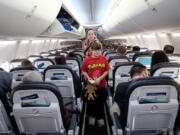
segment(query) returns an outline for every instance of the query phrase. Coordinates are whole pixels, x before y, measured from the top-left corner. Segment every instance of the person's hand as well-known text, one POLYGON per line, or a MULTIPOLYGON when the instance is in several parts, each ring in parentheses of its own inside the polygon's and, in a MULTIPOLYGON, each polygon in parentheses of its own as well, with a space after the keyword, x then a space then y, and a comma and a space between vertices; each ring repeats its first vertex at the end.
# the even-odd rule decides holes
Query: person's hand
POLYGON ((98 78, 96 79, 94 84, 97 86, 99 85, 101 81, 100 78, 98 78))

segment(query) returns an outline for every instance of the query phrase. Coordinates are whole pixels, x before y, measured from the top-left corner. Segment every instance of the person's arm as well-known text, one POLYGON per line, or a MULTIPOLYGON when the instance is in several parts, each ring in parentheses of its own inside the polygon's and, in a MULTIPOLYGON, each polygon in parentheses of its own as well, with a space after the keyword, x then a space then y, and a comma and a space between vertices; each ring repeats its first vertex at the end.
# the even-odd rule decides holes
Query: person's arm
POLYGON ((82 73, 86 78, 86 79, 91 80, 93 79, 89 77, 87 73, 88 72, 82 71, 82 73))
POLYGON ((99 85, 101 81, 102 80, 108 75, 108 71, 105 71, 102 75, 95 80, 95 85, 99 85))

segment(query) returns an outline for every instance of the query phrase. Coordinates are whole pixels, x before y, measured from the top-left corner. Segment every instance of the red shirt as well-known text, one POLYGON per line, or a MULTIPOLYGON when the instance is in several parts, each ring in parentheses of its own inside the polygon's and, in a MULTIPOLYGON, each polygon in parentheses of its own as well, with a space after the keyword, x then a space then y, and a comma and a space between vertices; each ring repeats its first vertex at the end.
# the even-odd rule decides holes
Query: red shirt
MULTIPOLYGON (((108 62, 106 58, 107 57, 102 56, 96 57, 98 58, 94 58, 90 56, 86 58, 85 59, 81 67, 81 71, 82 70, 85 72, 87 72, 88 76, 93 79, 95 80, 95 79, 99 77, 106 71, 110 70, 110 67, 108 62)), ((106 84, 106 80, 104 77, 103 81, 102 79, 99 86, 96 87, 99 88, 104 87, 106 84)))

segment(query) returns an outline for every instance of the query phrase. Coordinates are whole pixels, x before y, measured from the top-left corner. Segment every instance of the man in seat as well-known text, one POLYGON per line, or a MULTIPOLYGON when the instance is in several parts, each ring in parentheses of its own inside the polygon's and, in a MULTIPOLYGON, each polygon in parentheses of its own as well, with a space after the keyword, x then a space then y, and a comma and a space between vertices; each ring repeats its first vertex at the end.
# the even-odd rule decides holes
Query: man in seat
MULTIPOLYGON (((136 65, 132 67, 130 71, 130 75, 132 80, 128 82, 119 83, 117 87, 116 94, 115 92, 114 102, 111 108, 110 109, 110 114, 113 121, 114 123, 113 114, 114 112, 118 112, 117 113, 120 117, 120 111, 122 115, 128 115, 126 114, 128 113, 123 111, 125 110, 123 104, 124 106, 125 98, 125 92, 128 88, 129 84, 135 79, 144 77, 148 77, 149 75, 148 71, 144 65, 136 65)), ((125 120, 126 122, 125 118, 127 117, 121 117, 122 125, 123 127, 126 125, 125 120)))

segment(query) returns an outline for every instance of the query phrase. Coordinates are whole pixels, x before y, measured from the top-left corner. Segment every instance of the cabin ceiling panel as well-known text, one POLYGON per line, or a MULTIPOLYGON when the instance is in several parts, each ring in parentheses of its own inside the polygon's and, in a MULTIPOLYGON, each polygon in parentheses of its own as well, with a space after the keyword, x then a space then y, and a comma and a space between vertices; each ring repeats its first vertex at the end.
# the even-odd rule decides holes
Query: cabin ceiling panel
POLYGON ((63 3, 64 6, 73 17, 83 25, 92 25, 101 24, 108 10, 112 4, 114 0, 64 0, 63 3))
POLYGON ((172 30, 176 30, 180 28, 180 7, 179 9, 180 1, 178 0, 170 0, 172 1, 164 0, 141 0, 143 1, 135 0, 122 0, 120 4, 115 8, 114 9, 109 16, 109 19, 105 19, 108 20, 104 22, 102 27, 102 31, 106 33, 110 33, 111 36, 117 36, 135 33, 145 33, 154 31, 163 32, 172 32, 172 30))

